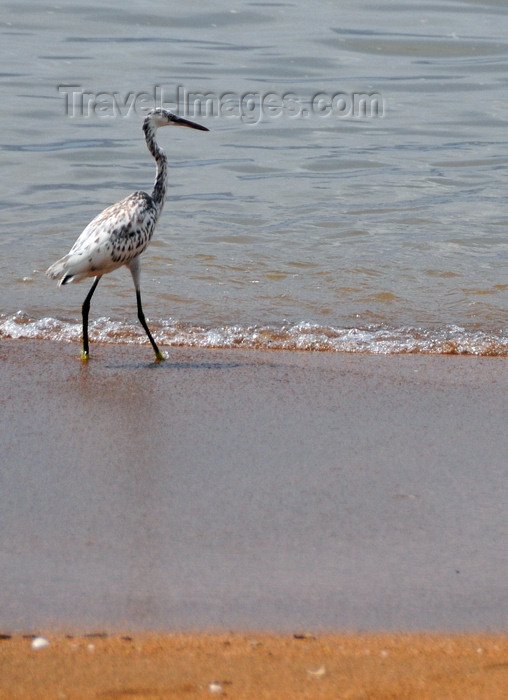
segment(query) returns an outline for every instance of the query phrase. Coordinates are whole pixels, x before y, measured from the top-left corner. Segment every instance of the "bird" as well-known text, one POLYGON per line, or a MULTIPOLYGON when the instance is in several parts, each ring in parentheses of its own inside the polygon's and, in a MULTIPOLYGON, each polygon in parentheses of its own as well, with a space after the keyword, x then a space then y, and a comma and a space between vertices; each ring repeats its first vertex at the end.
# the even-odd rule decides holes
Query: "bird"
POLYGON ((147 147, 156 164, 156 175, 152 192, 137 191, 98 214, 85 228, 75 242, 68 254, 49 267, 46 273, 50 278, 59 280, 59 286, 74 282, 79 282, 88 277, 95 278, 82 306, 83 333, 81 359, 85 361, 89 358, 88 319, 91 299, 102 276, 124 265, 130 270, 134 284, 136 294, 138 318, 153 348, 156 362, 166 359, 159 349, 147 325, 142 306, 140 287, 140 256, 149 244, 164 205, 168 179, 168 164, 166 155, 155 139, 158 128, 166 126, 182 126, 203 131, 210 131, 206 127, 179 116, 166 109, 154 108, 146 116, 142 125, 147 147))

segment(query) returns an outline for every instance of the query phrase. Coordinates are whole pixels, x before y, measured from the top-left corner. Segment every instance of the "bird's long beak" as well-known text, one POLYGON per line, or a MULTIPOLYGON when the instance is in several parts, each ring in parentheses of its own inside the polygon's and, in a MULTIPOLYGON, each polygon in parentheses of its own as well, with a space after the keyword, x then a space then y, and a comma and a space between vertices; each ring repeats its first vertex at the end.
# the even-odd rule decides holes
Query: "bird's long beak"
POLYGON ((191 121, 181 117, 175 116, 173 120, 175 125, 184 126, 199 130, 208 131, 210 130, 206 127, 191 121))

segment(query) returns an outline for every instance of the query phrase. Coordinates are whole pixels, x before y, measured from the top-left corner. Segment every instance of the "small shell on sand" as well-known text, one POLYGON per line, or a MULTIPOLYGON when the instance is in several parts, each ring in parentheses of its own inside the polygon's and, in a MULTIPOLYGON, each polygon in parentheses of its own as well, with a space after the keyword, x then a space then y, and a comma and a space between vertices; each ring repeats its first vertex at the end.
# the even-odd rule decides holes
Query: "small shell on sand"
POLYGON ((33 638, 31 642, 31 648, 35 650, 41 649, 49 646, 50 642, 45 638, 40 636, 33 638))
POLYGON ((321 666, 315 669, 308 669, 307 672, 309 676, 317 678, 320 678, 324 676, 326 672, 325 666, 321 666))

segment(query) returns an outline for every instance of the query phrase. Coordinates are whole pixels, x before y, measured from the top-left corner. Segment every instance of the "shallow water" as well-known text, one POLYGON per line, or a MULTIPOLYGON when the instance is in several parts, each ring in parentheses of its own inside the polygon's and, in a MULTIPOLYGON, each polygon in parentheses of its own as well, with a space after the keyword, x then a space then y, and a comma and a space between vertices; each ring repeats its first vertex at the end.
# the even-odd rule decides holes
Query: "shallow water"
MULTIPOLYGON (((144 1, 120 3, 115 0, 107 5, 12 3, 4 7, 1 20, 2 88, 0 279, 0 336, 79 340, 80 306, 88 288, 85 283, 58 289, 43 271, 66 252, 94 214, 135 189, 151 189, 153 164, 141 137, 142 109, 157 99, 183 112, 186 93, 199 92, 225 98, 218 115, 187 115, 207 125, 211 132, 158 132, 171 164, 167 203, 152 243, 143 258, 142 288, 146 314, 160 344, 385 352, 507 354, 508 250, 506 192, 508 153, 506 142, 505 92, 508 75, 508 7, 496 2, 385 3, 353 2, 215 2, 212 9, 144 1), (369 116, 353 108, 353 94, 377 96, 377 109, 369 116), (327 98, 341 94, 335 114, 327 114, 327 98), (83 107, 69 94, 86 91, 83 107)), ((92 304, 92 342, 146 342, 135 316, 135 300, 129 273, 121 269, 102 280, 92 304)))

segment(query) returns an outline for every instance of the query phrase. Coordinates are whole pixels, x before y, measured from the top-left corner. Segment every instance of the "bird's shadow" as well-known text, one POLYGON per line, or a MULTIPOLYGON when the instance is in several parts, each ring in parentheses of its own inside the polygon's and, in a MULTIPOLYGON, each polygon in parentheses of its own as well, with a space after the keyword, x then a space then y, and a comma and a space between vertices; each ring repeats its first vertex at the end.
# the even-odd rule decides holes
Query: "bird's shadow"
POLYGON ((122 370, 140 370, 144 369, 156 371, 171 370, 218 370, 222 371, 257 366, 257 363, 247 362, 211 362, 207 361, 199 362, 171 362, 167 360, 163 362, 145 362, 123 363, 113 364, 109 363, 104 366, 108 369, 122 370))

